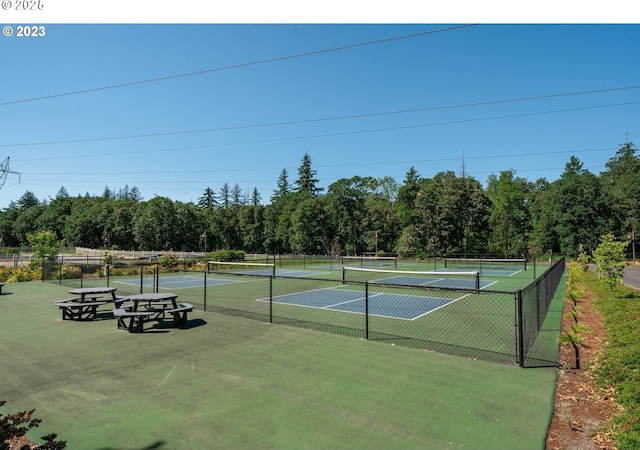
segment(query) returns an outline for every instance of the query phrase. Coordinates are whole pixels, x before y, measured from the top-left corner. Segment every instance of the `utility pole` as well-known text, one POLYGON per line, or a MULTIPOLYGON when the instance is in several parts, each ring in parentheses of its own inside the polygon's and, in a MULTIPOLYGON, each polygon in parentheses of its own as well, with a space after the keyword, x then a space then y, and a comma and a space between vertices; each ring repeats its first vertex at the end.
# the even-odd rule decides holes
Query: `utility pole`
POLYGON ((632 237, 632 261, 634 267, 636 264, 636 254, 635 249, 636 251, 635 244, 635 225, 633 225, 632 228, 631 239, 632 237))
POLYGON ((375 247, 376 257, 378 253, 378 232, 376 229, 375 234, 375 247))

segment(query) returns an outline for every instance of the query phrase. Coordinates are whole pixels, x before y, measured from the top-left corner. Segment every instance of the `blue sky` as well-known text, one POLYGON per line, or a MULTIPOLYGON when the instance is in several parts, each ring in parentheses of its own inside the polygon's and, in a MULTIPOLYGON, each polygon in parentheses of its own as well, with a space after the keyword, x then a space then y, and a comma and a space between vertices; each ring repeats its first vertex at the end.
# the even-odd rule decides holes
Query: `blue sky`
POLYGON ((224 182, 250 193, 256 187, 267 203, 284 168, 293 183, 304 154, 309 153, 321 187, 351 176, 394 177, 400 184, 412 166, 425 178, 449 170, 469 175, 485 183, 489 174, 511 169, 526 180, 558 179, 571 155, 578 157, 591 172, 598 174, 624 141, 640 142, 640 25, 571 25, 481 24, 462 28, 445 24, 165 24, 111 25, 50 24, 43 38, 0 37, 0 125, 0 160, 10 156, 10 168, 21 175, 9 174, 0 194, 0 209, 30 190, 41 200, 52 199, 63 185, 70 195, 100 195, 106 186, 114 190, 137 185, 146 201, 157 195, 181 201, 197 201, 208 186, 217 193, 224 182))

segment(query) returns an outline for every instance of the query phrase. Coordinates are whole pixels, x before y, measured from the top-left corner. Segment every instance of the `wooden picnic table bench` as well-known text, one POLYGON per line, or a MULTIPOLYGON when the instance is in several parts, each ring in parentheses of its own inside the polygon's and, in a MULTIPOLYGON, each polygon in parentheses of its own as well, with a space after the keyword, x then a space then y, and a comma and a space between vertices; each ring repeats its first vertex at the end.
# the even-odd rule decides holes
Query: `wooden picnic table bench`
POLYGON ((121 296, 111 296, 103 300, 101 295, 86 295, 82 296, 75 296, 57 301, 53 304, 62 310, 62 320, 95 320, 97 316, 97 307, 113 302, 114 308, 121 308, 124 302, 128 301, 129 297, 121 296))
POLYGON ((176 308, 164 310, 165 313, 169 313, 173 315, 173 321, 174 327, 179 327, 183 325, 187 322, 187 313, 193 310, 193 305, 189 303, 180 303, 180 306, 176 308))
POLYGON ((143 332, 145 322, 149 321, 154 312, 150 311, 130 311, 123 308, 118 308, 113 310, 113 314, 117 320, 118 329, 125 330, 132 332, 143 332), (130 318, 128 325, 125 321, 125 318, 130 318))
POLYGON ((155 319, 160 320, 160 319, 165 320, 165 314, 171 314, 173 318, 173 326, 177 328, 183 325, 187 322, 187 313, 193 310, 193 306, 189 303, 180 303, 179 307, 177 305, 172 308, 166 308, 163 302, 159 302, 162 308, 155 308, 153 305, 157 303, 145 307, 146 310, 156 313, 155 319))
POLYGON ((108 299, 107 302, 112 303, 114 304, 114 308, 117 309, 122 307, 125 302, 129 301, 129 297, 125 296, 116 296, 116 297, 112 299, 108 299))
POLYGON ((173 326, 177 328, 183 325, 187 322, 187 313, 193 310, 193 305, 186 303, 182 303, 178 306, 170 309, 147 307, 143 310, 133 310, 131 304, 120 308, 114 309, 113 313, 117 320, 118 329, 125 330, 132 332, 143 332, 145 323, 151 321, 160 320, 164 320, 164 313, 171 314, 173 318, 173 326), (126 318, 129 318, 129 324, 126 323, 126 318))
POLYGON ((62 312, 62 320, 95 320, 97 312, 97 307, 108 303, 104 301, 80 302, 78 297, 74 297, 55 302, 54 305, 59 307, 62 312))

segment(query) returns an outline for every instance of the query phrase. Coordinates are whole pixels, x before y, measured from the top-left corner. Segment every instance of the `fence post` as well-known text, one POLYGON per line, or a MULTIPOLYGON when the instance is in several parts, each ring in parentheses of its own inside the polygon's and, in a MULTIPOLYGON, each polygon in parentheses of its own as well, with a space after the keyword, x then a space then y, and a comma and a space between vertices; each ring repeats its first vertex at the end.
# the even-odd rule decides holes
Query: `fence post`
POLYGON ((62 263, 60 263, 59 266, 59 285, 62 285, 62 263))
POLYGON ((208 272, 204 271, 204 296, 203 305, 204 311, 207 311, 207 273, 208 272))
POLYGON ((106 268, 107 288, 108 287, 110 286, 110 265, 107 264, 105 268, 106 268))
POLYGON ((140 267, 140 294, 143 294, 143 283, 144 269, 144 265, 141 264, 140 267))
POLYGON ((475 290, 476 294, 479 294, 480 292, 480 272, 476 272, 475 279, 475 290))
POLYGON ((523 317, 522 290, 518 290, 516 294, 516 298, 517 306, 516 304, 517 322, 517 360, 519 367, 524 367, 524 342, 523 317))
MULTIPOLYGON (((544 317, 542 317, 541 311, 544 307, 540 302, 544 301, 545 306, 547 302, 547 298, 543 299, 542 300, 540 291, 541 289, 542 281, 537 281, 535 287, 535 291, 536 313, 536 324, 538 332, 541 328, 543 323, 546 316, 546 312, 544 317)), ((547 293, 546 284, 545 287, 545 298, 548 294, 547 293)))
POLYGON ((269 276, 269 323, 273 323, 273 316, 272 312, 273 308, 273 277, 274 279, 273 275, 269 276))
POLYGON ((368 341, 369 337, 369 282, 365 280, 365 337, 368 341))

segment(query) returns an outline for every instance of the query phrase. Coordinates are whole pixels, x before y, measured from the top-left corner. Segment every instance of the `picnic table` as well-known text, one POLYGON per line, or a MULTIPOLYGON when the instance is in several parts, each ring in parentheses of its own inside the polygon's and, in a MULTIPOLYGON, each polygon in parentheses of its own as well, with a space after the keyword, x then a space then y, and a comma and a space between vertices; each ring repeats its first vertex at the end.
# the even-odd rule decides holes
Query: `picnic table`
POLYGON ((173 324, 176 328, 187 322, 187 312, 193 310, 193 306, 188 303, 184 303, 178 304, 177 299, 178 295, 171 293, 145 293, 132 296, 128 298, 134 303, 132 307, 114 309, 113 313, 118 321, 118 329, 141 332, 144 331, 144 324, 149 321, 156 320, 165 320, 165 314, 171 314, 173 317, 173 324), (126 318, 129 318, 129 323, 124 322, 126 318))
POLYGON ((87 287, 69 290, 69 292, 73 297, 57 301, 53 304, 62 310, 62 320, 95 320, 97 315, 97 308, 108 303, 112 302, 117 309, 127 300, 127 297, 122 297, 115 295, 116 288, 112 287, 87 287), (100 299, 106 294, 111 294, 110 299, 100 299))
POLYGON ((80 301, 85 302, 87 298, 93 299, 94 300, 106 294, 110 294, 114 300, 117 298, 115 292, 117 288, 113 287, 84 287, 70 290, 69 294, 77 296, 80 296, 80 301))
POLYGON ((152 310, 158 314, 162 314, 163 318, 165 310, 170 306, 177 309, 177 294, 169 293, 144 293, 131 296, 129 298, 133 303, 133 311, 138 311, 140 307, 139 304, 144 304, 141 306, 148 310, 152 310), (160 306, 162 308, 156 308, 160 306))

